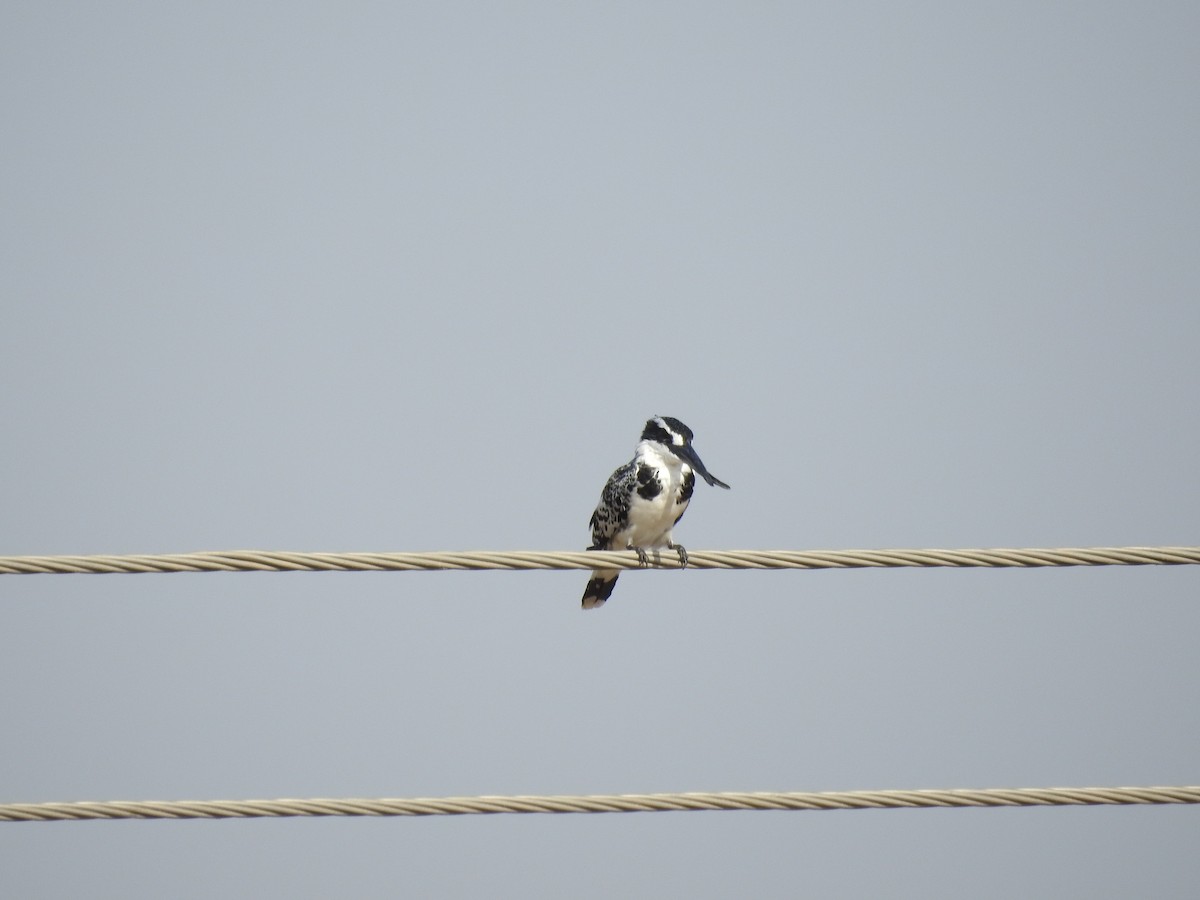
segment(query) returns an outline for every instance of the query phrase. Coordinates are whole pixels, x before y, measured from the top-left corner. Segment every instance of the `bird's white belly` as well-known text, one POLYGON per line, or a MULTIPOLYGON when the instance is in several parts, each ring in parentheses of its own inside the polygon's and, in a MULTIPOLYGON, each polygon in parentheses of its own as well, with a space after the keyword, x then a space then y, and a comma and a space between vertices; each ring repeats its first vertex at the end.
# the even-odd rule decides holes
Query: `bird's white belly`
POLYGON ((631 502, 627 526, 622 531, 616 544, 620 547, 628 546, 654 548, 667 546, 673 525, 685 506, 676 505, 675 500, 679 492, 678 485, 671 479, 659 494, 649 500, 635 493, 631 502))

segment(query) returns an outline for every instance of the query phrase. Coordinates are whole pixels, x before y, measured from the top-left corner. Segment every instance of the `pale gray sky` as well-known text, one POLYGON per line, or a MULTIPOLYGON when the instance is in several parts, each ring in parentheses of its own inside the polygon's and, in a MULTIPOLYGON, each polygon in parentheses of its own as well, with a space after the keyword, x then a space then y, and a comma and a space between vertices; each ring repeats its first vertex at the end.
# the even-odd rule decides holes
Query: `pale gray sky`
MULTIPOLYGON (((599 489, 654 413, 681 417, 728 492, 701 487, 676 536, 691 549, 1198 544, 1196 351, 1200 322, 1200 12, 1194 3, 997 4, 109 4, 5 2, 0 8, 0 245, 2 453, 0 554, 141 553, 211 549, 384 550, 584 548, 599 489)), ((629 574, 602 611, 580 612, 584 573, 311 574, 5 578, 0 585, 0 801, 1169 784, 1198 782, 1197 570, 1153 568, 1061 571, 657 572, 629 574)), ((1200 877, 1195 807, 0 825, 0 893, 12 897, 629 896, 1187 897, 1200 877)))

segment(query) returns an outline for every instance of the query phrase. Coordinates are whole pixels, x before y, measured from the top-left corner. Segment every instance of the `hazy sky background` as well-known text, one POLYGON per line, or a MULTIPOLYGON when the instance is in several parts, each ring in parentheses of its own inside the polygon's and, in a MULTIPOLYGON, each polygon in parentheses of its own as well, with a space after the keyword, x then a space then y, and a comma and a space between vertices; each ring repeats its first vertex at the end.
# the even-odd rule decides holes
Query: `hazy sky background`
MULTIPOLYGON (((388 550, 584 548, 599 489, 654 413, 681 417, 727 492, 701 487, 676 537, 695 549, 1197 544, 1197 342, 1200 335, 1200 7, 1193 3, 483 4, 7 3, 0 4, 1 554, 151 553, 213 549, 388 550)), ((600 612, 579 611, 585 573, 289 574, 13 577, 0 580, 0 801, 1176 784, 1200 782, 1199 571, 1183 567, 1071 571, 633 572, 600 612)), ((1196 807, 30 824, 0 825, 0 893, 11 897, 632 896, 1192 897, 1200 874, 1196 807)))

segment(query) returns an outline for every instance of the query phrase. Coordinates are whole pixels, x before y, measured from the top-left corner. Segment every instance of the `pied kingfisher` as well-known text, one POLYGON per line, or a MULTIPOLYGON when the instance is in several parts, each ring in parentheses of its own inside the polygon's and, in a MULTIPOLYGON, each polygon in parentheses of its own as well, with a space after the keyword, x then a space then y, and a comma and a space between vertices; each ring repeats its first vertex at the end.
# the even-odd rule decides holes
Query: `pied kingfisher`
MULTIPOLYGON (((672 529, 684 514, 693 493, 697 471, 710 486, 730 487, 709 473, 692 446, 693 432, 676 418, 657 416, 647 421, 633 459, 615 471, 606 484, 601 499, 590 520, 593 539, 591 550, 635 549, 643 566, 648 563, 646 549, 666 548, 676 550, 682 567, 686 567, 688 559, 685 548, 672 542, 672 529)), ((619 574, 618 570, 601 569, 593 571, 582 600, 583 609, 600 607, 611 595, 619 574)))

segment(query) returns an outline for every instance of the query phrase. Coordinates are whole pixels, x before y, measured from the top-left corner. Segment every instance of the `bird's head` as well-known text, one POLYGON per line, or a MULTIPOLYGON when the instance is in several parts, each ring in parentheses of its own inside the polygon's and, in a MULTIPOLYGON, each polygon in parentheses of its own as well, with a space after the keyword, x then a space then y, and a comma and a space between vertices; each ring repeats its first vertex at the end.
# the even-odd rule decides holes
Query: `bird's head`
POLYGON ((709 485, 729 489, 729 485, 710 474, 692 446, 693 432, 681 421, 672 417, 657 416, 647 421, 641 436, 641 440, 653 442, 661 446, 665 452, 676 457, 700 474, 709 485))

